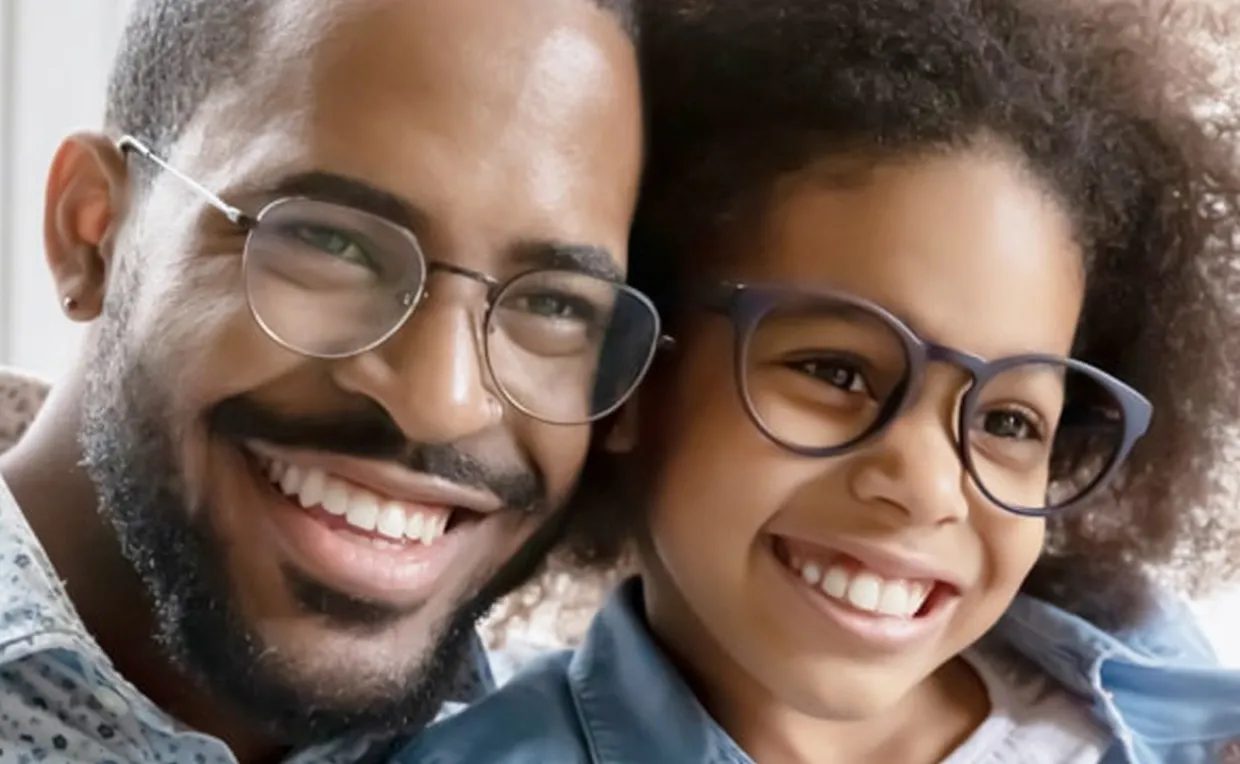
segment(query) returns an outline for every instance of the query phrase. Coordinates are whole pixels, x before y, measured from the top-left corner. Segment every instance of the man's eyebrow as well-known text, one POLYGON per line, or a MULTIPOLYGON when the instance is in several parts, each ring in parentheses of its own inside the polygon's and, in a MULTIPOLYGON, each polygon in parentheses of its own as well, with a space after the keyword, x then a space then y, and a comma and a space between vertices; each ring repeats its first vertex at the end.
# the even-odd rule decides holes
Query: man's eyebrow
MULTIPOLYGON (((416 234, 427 229, 428 215, 398 195, 353 177, 325 171, 310 171, 287 176, 268 188, 265 194, 273 198, 303 197, 353 208, 381 217, 416 234)), ((558 269, 574 271, 614 281, 624 281, 624 273, 609 250, 603 246, 547 240, 522 240, 510 248, 511 263, 521 269, 558 269)))
POLYGON ((425 229, 426 215, 401 197, 353 177, 325 171, 310 171, 284 177, 266 190, 266 195, 275 198, 302 197, 352 208, 378 216, 413 232, 425 229))
POLYGON ((522 270, 553 269, 573 271, 617 282, 624 281, 625 273, 607 247, 587 244, 569 243, 550 240, 525 240, 516 244, 511 250, 511 263, 522 270))

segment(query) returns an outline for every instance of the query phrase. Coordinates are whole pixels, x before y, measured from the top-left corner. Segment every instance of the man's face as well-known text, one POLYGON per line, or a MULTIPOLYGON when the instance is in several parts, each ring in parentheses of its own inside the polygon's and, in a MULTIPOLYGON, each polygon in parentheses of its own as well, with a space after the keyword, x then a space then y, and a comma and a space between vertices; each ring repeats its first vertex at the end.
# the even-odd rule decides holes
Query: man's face
MULTIPOLYGON (((422 302, 394 336, 373 350, 341 360, 315 360, 280 347, 259 327, 247 303, 242 253, 246 235, 170 174, 160 172, 115 224, 115 248, 105 305, 89 364, 83 443, 104 511, 151 591, 161 638, 175 657, 240 709, 291 739, 326 737, 348 727, 414 725, 433 712, 460 662, 467 630, 494 598, 523 580, 541 552, 536 533, 573 486, 587 446, 589 427, 542 424, 504 404, 484 359, 487 286, 447 269, 432 270, 422 302)), ((378 214, 410 229, 427 260, 504 279, 530 268, 551 244, 594 248, 622 273, 640 163, 640 119, 636 69, 630 41, 613 18, 584 0, 283 3, 244 82, 221 87, 165 157, 171 164, 251 215, 281 196, 309 197, 378 214)), ((335 325, 340 302, 327 297, 299 328, 335 325)))

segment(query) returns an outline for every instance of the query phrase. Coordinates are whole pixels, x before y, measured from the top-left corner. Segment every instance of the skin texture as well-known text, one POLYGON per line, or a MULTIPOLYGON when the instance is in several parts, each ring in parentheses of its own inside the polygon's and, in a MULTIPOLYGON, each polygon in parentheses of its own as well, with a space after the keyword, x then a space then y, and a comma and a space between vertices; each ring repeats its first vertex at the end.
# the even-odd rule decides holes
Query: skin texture
MULTIPOLYGON (((244 762, 351 727, 383 729, 423 721, 438 703, 470 621, 502 590, 519 584, 532 557, 502 571, 570 490, 585 454, 590 428, 543 425, 505 409, 485 372, 476 338, 486 291, 475 281, 439 272, 428 281, 428 296, 398 334, 371 353, 335 362, 311 361, 278 347, 257 327, 247 308, 241 275, 242 234, 175 179, 158 174, 149 188, 113 146, 114 136, 82 133, 63 142, 48 175, 46 230, 47 257, 61 296, 74 298, 70 318, 91 324, 84 354, 22 443, 0 466, 90 628, 121 671, 159 704, 202 731, 224 736, 244 762), (480 522, 440 579, 414 602, 342 589, 290 554, 268 521, 273 497, 238 445, 245 436, 355 452, 369 433, 389 434, 402 454, 443 457, 406 460, 414 470, 463 459, 479 468, 478 482, 509 505, 480 522), (351 425, 356 437, 331 438, 351 425)), ((417 239, 429 258, 504 278, 524 268, 517 246, 533 240, 604 248, 622 274, 641 154, 637 75, 631 44, 610 15, 585 2, 290 2, 279 4, 248 77, 213 93, 165 158, 231 203, 254 213, 289 174, 323 170, 380 189, 396 214, 409 207, 417 239)))
MULTIPOLYGON (((824 751, 840 761, 936 762, 983 719, 989 706, 977 677, 955 656, 990 629, 1012 600, 1043 549, 1045 522, 1004 512, 988 503, 970 482, 955 451, 953 417, 965 379, 959 369, 930 365, 920 394, 882 436, 841 457, 804 459, 775 446, 756 429, 741 406, 732 372, 733 334, 726 319, 699 313, 686 320, 676 359, 648 381, 637 407, 634 441, 626 444, 622 427, 611 445, 655 450, 650 520, 641 554, 650 622, 689 676, 707 708, 757 761, 820 762, 824 751), (957 575, 963 586, 943 629, 922 645, 892 654, 878 650, 810 608, 773 555, 768 534, 832 543, 875 544, 923 557, 957 575)), ((717 258, 716 276, 733 281, 839 289, 875 301, 898 315, 925 338, 991 359, 1026 352, 1069 354, 1082 302, 1081 257, 1066 215, 1007 151, 984 143, 962 150, 873 163, 860 157, 831 157, 779 181, 752 247, 738 246, 739 255, 717 258)))

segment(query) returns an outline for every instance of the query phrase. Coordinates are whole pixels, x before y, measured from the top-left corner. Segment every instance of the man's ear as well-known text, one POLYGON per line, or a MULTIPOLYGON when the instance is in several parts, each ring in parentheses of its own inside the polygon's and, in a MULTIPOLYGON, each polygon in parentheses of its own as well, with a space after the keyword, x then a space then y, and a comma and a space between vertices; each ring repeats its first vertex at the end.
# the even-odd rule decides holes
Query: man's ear
POLYGON ((123 154, 107 136, 97 133, 78 133, 65 139, 56 151, 49 170, 45 194, 44 238, 46 258, 65 313, 74 321, 90 321, 101 313, 110 272, 117 229, 128 201, 128 174, 123 154))

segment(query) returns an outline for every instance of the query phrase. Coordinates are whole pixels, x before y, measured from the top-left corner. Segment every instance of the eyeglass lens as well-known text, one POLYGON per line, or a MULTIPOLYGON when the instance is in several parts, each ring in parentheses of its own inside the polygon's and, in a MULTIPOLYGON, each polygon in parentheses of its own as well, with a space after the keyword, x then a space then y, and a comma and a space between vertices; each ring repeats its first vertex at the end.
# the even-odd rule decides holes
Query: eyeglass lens
POLYGON ((497 381, 515 406, 545 421, 563 423, 586 422, 615 409, 634 389, 648 365, 659 329, 656 311, 641 294, 621 284, 572 271, 535 271, 511 281, 496 298, 488 318, 486 344, 488 357, 497 381))
MULTIPOLYGON (((887 317, 861 304, 817 300, 811 305, 790 304, 767 311, 754 325, 742 357, 743 390, 756 421, 772 438, 793 448, 826 450, 851 445, 887 423, 917 381, 911 378, 915 348, 887 317)), ((1124 410, 1116 393, 1104 379, 1065 363, 1026 362, 993 375, 964 395, 959 405, 956 437, 968 468, 981 489, 1001 505, 1035 512, 1069 503, 1091 489, 1115 459, 1125 439, 1124 410)))
POLYGON ((268 331, 294 350, 317 357, 344 356, 376 343, 406 318, 423 286, 426 269, 415 241, 406 231, 382 219, 341 206, 311 200, 294 199, 277 202, 264 209, 246 244, 246 273, 248 294, 252 307, 268 331))
MULTIPOLYGON (((426 261, 415 238, 408 231, 381 218, 346 207, 305 199, 290 199, 274 203, 262 212, 246 243, 247 292, 256 318, 276 340, 299 352, 316 357, 342 357, 371 348, 393 333, 415 309, 425 283, 426 261)), ((629 395, 647 368, 660 331, 657 313, 646 297, 624 285, 574 271, 545 270, 529 272, 505 284, 491 302, 485 326, 485 358, 497 386, 514 406, 533 417, 555 423, 572 424, 588 422, 611 411, 629 395)))

